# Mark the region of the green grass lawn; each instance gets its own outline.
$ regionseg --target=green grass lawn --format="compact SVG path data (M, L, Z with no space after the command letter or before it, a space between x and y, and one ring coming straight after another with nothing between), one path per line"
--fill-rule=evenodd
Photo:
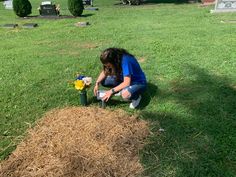
M100 52L107 47L120 47L125 48L139 59L140 63L148 78L148 89L138 110L129 110L127 104L108 104L112 109L121 108L131 113L137 113L144 119L152 122L151 128L153 133L150 137L150 142L140 154L145 170L144 175L155 177L171 176L188 177L230 177L236 176L236 56L236 23L222 23L221 20L236 20L236 13L210 14L209 10L214 7L201 7L197 4L154 3L137 6L129 6L113 5L120 1L108 0L95 0L95 6L99 7L99 11L84 11L84 17L53 20L49 19L18 19L11 10L5 10L1 2L0 7L0 25L7 23L18 23L20 28L12 29L0 28L0 134L0 160L5 159L16 147L17 143L24 137L26 130L30 127L49 110L59 107L72 106L79 106L78 93L67 85L67 80L73 80L76 71L95 78L101 69L99 58ZM65 1L57 0L56 3L61 3L61 15L70 15ZM73 25L79 21L88 21L91 25L85 28L78 28ZM32 29L21 28L23 23L38 23L39 27ZM38 15L37 8L40 4L35 0L31 0L33 11L32 15ZM88 94L90 105L98 105L92 97L92 88ZM158 132L159 128L163 128L165 132Z

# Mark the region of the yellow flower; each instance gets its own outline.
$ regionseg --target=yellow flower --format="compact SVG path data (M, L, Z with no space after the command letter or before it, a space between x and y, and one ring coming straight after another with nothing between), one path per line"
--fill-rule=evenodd
M74 82L75 88L75 89L79 90L83 90L85 86L85 84L83 80L77 80Z

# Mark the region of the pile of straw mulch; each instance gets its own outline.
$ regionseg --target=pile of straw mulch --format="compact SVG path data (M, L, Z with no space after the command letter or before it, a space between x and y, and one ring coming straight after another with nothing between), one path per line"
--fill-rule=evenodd
M17 147L7 160L3 161L0 165L0 177L7 177L11 176L18 177L27 177L31 176L36 177L42 176L65 177L93 177L129 177L138 176L142 173L143 168L139 161L138 153L145 143L145 138L149 135L148 123L133 116L129 116L122 110L113 111L106 109L91 107L74 107L70 108L58 109L47 113L45 117L41 119L33 129L29 130L29 135Z

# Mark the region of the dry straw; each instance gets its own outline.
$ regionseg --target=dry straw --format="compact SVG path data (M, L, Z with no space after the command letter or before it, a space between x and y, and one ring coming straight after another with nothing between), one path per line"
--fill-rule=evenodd
M29 131L29 134L23 142L19 144L15 151L11 154L9 158L1 163L0 168L0 177L39 177L43 176L52 177L110 177L128 177L139 176L143 170L142 166L139 161L138 152L143 147L145 140L149 133L148 125L145 121L138 119L134 116L127 115L124 111L118 110L114 111L91 107L74 107L70 108L58 109L47 113L45 117L41 119L35 127Z

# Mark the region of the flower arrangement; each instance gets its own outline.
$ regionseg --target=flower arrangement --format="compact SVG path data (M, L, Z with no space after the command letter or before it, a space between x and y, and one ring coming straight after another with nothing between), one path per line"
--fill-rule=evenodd
M89 88L92 82L92 78L90 77L88 77L81 75L78 74L75 81L74 80L74 85L75 89L80 91L81 92L86 91L87 88Z
M82 75L77 74L76 79L72 82L71 82L76 90L80 91L79 92L80 97L80 101L81 105L82 105L86 106L87 104L87 93L86 89L87 89L91 86L92 82L92 78L91 77L87 77Z

